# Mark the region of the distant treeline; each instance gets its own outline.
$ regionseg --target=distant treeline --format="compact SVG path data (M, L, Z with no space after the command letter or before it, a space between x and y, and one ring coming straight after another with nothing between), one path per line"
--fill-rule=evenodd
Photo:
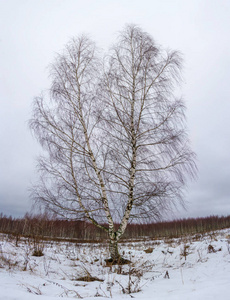
M5 216L0 213L0 232L20 236L34 237L51 238L55 239L59 238L64 239L88 241L102 240L107 239L106 233L93 225L85 221L63 220L56 218L51 218L44 215L35 215L35 216L27 214L22 218L14 218ZM123 238L128 239L156 238L165 237L171 238L174 237L180 237L189 234L205 233L211 231L227 228L230 228L230 216L221 217L215 216L209 216L211 217L182 219L172 221L147 224L129 224Z

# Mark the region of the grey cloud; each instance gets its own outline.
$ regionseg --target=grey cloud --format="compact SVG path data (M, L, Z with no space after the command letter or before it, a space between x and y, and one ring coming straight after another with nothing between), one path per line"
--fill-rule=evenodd
M188 107L187 113L189 129L189 134L194 149L197 153L199 173L197 181L189 184L186 196L188 201L187 210L176 212L175 216L184 217L230 214L230 175L230 116L230 93L229 89L230 67L230 46L229 37L230 20L229 16L230 6L229 1L221 1L195 0L190 2L181 0L171 2L143 0L125 1L77 1L73 0L65 1L15 1L0 1L0 212L22 216L31 206L28 189L32 181L36 179L35 158L41 149L28 131L27 121L30 117L33 97L49 87L49 80L47 76L47 67L53 60L55 52L59 52L71 37L87 32L102 47L107 48L114 40L116 32L126 23L136 23L153 36L155 40L165 47L179 50L184 54L185 62L184 75L185 81L181 88Z

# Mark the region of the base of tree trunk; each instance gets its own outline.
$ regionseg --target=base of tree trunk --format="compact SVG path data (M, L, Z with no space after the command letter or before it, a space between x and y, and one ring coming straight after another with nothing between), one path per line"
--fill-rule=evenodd
M116 259L109 258L111 259L105 259L106 265L107 266L118 265L122 265L129 264L132 262L129 260L125 259L121 257L120 257Z

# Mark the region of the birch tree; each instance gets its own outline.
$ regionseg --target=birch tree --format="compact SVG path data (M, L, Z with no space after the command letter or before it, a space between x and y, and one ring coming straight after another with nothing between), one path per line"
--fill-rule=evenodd
M83 36L70 40L62 54L57 56L50 69L52 84L48 95L44 94L34 99L33 117L30 121L30 127L44 149L46 154L39 159L40 182L33 188L33 197L47 208L64 218L86 218L96 226L108 232L111 258L115 264L120 258L117 244L124 233L129 220L138 221L144 219L148 222L158 219L167 210L171 210L173 206L183 202L183 191L187 179L196 174L195 155L191 149L187 135L184 112L185 108L184 101L174 96L176 86L180 83L181 57L177 51L167 51L158 46L150 36L135 25L128 25L119 35L117 42L101 60L94 43L88 38ZM117 229L114 224L119 224Z

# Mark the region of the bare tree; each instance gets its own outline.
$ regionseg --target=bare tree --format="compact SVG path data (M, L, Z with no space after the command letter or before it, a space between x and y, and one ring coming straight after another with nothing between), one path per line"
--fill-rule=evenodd
M180 79L181 59L178 52L164 50L154 42L152 38L135 25L128 25L120 34L117 42L103 59L100 59L94 43L84 36L70 41L63 53L57 56L55 61L51 66L52 85L48 97L40 96L35 99L33 115L29 125L48 155L39 159L41 179L38 185L34 187L33 194L34 198L51 210L66 218L86 218L95 225L108 232L111 258L116 262L120 258L117 245L131 219L145 219L149 221L160 217L163 212L182 200L182 193L188 176L194 176L196 172L195 156L190 147L186 132L184 111L185 107L183 101L172 96ZM119 223L119 228L115 229L115 223Z

